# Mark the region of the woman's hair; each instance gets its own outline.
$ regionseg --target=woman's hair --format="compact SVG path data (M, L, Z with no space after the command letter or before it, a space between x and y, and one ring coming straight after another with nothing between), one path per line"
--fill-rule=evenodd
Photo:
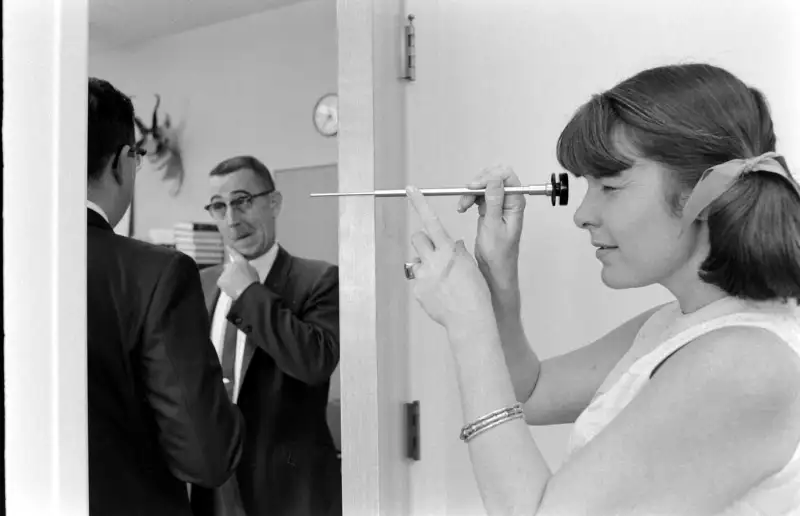
M733 159L745 159L775 150L776 139L767 102L761 92L746 85L726 70L706 64L687 64L652 68L627 79L606 92L594 96L577 111L560 136L557 149L559 164L574 174L601 177L614 175L633 165L633 158L615 144L615 136L621 135L638 156L660 163L672 172L666 188L666 201L675 217L680 216L684 203L706 169ZM722 289L730 295L753 300L800 299L800 197L787 179L773 173L756 172L742 175L731 188L711 204L708 210L710 252L698 271L701 279ZM785 159L777 158L783 167L789 171Z

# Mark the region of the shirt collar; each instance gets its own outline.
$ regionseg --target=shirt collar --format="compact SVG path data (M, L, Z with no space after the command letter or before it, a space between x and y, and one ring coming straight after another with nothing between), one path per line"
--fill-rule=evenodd
M86 199L86 206L90 209L101 215L106 222L110 224L109 219L107 215L103 209L98 205L90 200Z
M263 283L268 275L276 259L278 251L279 245L276 241L266 253L248 262L254 267L258 273L261 282Z

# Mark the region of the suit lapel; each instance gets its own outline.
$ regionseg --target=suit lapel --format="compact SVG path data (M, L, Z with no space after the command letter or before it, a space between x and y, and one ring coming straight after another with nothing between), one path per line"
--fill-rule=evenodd
M283 295L288 275L291 268L291 256L280 246L272 267L265 280L264 285L272 291L277 293ZM246 344L243 358L241 375L242 377L241 381L243 385L246 374L255 352L257 346L251 342L250 336L246 340Z

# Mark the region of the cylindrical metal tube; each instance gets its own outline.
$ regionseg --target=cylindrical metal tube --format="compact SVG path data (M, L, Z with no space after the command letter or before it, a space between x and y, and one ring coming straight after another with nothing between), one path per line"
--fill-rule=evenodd
M441 196L474 195L479 196L485 194L485 189L472 189L464 187L455 187L451 188L434 188L420 189L421 193L426 196ZM386 197L402 197L407 195L405 189L395 189L393 190L378 190L371 192L329 193L315 193L309 194L313 197L365 196ZM552 195L552 184L546 184L503 188L505 193L518 193L530 195Z

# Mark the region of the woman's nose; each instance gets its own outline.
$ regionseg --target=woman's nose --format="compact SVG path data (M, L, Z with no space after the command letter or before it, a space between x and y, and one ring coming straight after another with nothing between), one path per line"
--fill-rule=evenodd
M587 192L580 204L573 217L573 220L576 226L581 229L585 229L589 226L593 225L597 226L597 210L593 203L589 192Z

